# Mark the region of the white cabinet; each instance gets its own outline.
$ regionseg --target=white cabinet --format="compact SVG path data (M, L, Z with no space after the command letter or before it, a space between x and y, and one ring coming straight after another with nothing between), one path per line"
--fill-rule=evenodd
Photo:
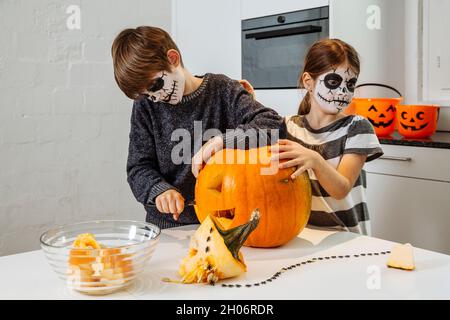
M413 246L445 253L450 255L450 173L448 161L450 154L450 150L402 146L382 145L386 159L378 159L365 165L367 173L367 201L371 218L372 236L403 243L410 242Z
M423 179L450 182L450 150L442 148L429 148L394 145L387 145L383 144L382 147L384 154L382 157L365 165L365 169L370 172L387 174L407 177L411 177Z
M338 38L351 44L358 52L361 58L361 72L358 78L358 83L371 82L383 83L394 87L403 92L404 88L405 57L404 38L404 22L405 0L330 0L330 38ZM378 87L365 87L360 89L358 93L362 95L383 97L387 95L395 97L394 93Z
M425 0L423 3L423 64L424 69L423 76L423 100L428 101L433 101L439 104L449 105L450 101L450 42L443 39L448 39L448 34L450 30L450 19L447 18L450 11L450 1L446 0Z

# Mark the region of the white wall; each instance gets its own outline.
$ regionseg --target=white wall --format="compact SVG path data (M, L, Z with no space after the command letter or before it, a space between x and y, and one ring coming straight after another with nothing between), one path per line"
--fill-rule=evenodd
M1 0L0 5L0 256L39 248L39 235L51 225L94 219L145 219L144 209L135 201L127 183L125 170L127 151L131 102L119 90L114 81L110 52L111 43L115 35L123 28L144 25L155 25L170 30L171 22L171 2L154 0L94 0L62 0L16 1ZM66 8L72 4L79 5L81 10L81 30L69 30L66 26Z

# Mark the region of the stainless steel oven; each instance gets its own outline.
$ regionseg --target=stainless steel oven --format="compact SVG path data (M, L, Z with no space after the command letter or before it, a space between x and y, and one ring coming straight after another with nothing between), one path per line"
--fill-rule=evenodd
M247 80L257 89L281 89L296 88L299 74L303 66L303 60L307 50L316 40L329 37L329 10L327 6L316 8L269 16L244 20L242 22L242 77Z

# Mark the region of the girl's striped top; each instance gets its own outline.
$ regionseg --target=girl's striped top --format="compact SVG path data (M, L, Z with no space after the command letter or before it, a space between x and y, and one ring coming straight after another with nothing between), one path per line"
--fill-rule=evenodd
M312 128L304 116L296 115L285 118L288 132L288 139L297 142L306 147L316 151L329 163L336 169L344 155L353 153L367 155L366 162L376 159L383 154L380 144L372 126L368 120L360 116L349 115L319 129ZM370 234L369 217L365 194L366 184L366 171L362 170L349 194L343 199L339 200L332 198L320 184L315 175L313 170L307 170L311 180L312 192L312 203L311 214L308 225L315 226L336 228L363 234Z

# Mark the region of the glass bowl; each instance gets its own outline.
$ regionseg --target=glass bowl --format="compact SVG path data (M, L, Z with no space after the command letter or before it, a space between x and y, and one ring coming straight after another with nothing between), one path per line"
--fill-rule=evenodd
M142 272L147 265L158 242L161 229L155 225L144 222L121 220L102 220L77 223L60 226L51 229L42 234L40 242L49 263L59 277L63 279L69 288L87 294L99 295L113 292L126 287ZM101 249L81 248L74 248L72 244L79 234L92 234L100 245Z

